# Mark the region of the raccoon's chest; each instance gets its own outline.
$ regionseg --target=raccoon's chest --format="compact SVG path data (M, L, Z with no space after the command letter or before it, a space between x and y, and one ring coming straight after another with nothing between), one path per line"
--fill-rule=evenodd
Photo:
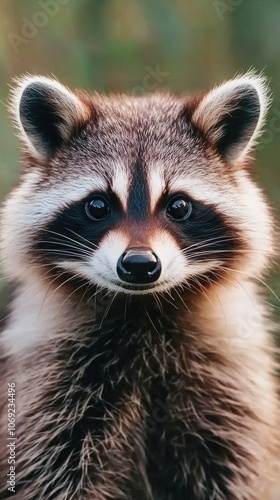
M69 384L77 384L68 391L69 398L66 404L71 412L76 405L78 419L60 437L68 446L77 463L72 465L76 475L80 474L78 464L87 457L87 481L99 482L113 474L116 487L130 492L127 498L142 499L157 498L153 495L157 490L160 498L168 498L168 491L175 491L169 479L179 473L180 465L188 460L187 434L191 437L195 412L192 401L193 381L192 367L187 364L186 345L181 344L183 333L169 321L165 324L151 326L145 318L136 318L127 322L106 322L98 340L90 347L82 347L72 352L73 374L66 368L65 377ZM56 467L62 467L58 453ZM119 499L116 492L114 498ZM65 459L62 453L62 463Z
M36 429L34 441L38 447L38 455L33 454L34 470L39 467L44 469L45 475L41 480L47 494L51 494L56 485L62 494L66 479L70 490L78 494L72 498L108 499L123 500L178 499L195 498L197 484L204 482L203 489L207 488L209 471L203 464L208 463L214 450L205 415L214 396L207 384L207 377L197 373L197 367L204 354L200 352L197 359L194 351L190 350L190 337L185 327L181 329L179 319L175 323L171 314L165 323L161 317L138 316L130 315L124 321L123 312L118 316L106 318L99 329L84 327L87 332L82 343L71 334L71 339L58 343L37 361L36 372L37 400L27 407L26 413L22 417L22 443L18 453L23 461L18 470L24 482L19 482L19 490L25 483L34 486L34 474L25 470L24 455L28 456L30 443L23 438ZM216 436L214 447L218 458L223 452L225 446ZM56 383L43 384L40 375L43 365L48 374L49 380ZM41 420L29 409L38 405L39 400L42 414ZM198 480L192 479L191 469L199 466L200 470ZM219 462L216 468L217 476L222 473ZM87 491L93 491L92 496L87 496Z

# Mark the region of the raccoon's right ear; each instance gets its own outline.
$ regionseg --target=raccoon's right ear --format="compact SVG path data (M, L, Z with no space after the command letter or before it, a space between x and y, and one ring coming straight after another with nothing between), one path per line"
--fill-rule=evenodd
M257 75L253 72L249 72L243 76L238 77L228 81L221 85L213 89L201 98L196 106L192 115L192 121L204 135L209 143L213 146L217 153L229 163L234 163L245 158L256 143L256 141L261 133L264 120L270 100L268 94L268 90L265 78Z
M89 111L84 103L73 93L54 79L42 77L31 77L27 76L17 82L17 85L12 92L11 103L11 109L16 121L16 125L20 131L20 135L28 149L32 154L41 159L52 156L60 147L68 141L76 128L85 123L89 116Z

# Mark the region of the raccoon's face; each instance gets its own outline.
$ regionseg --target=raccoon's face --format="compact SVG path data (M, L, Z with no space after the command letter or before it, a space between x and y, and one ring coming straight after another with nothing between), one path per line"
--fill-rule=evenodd
M208 93L187 100L166 95L148 96L144 98L87 96L79 93L74 94L54 80L36 77L22 80L14 93L13 106L24 143L26 169L20 185L9 198L4 208L2 230L2 254L6 267L12 273L24 273L41 266L42 272L49 266L67 277L67 281L77 278L106 289L133 294L165 291L175 286L200 284L207 279L236 271L254 273L261 271L271 248L270 221L267 208L260 193L248 176L246 168L247 157L259 134L266 108L264 80L253 75L246 75L223 84Z

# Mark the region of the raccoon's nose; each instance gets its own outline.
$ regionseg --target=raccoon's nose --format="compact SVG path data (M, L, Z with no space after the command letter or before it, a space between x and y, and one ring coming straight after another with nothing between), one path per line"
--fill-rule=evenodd
M133 284L146 284L154 282L159 278L161 271L161 264L156 254L149 249L131 248L122 254L117 263L117 273L121 280Z

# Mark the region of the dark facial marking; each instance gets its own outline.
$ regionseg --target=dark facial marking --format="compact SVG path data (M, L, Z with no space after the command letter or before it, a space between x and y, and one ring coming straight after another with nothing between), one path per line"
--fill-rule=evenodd
M87 256L98 246L101 240L105 235L119 220L121 211L119 203L114 196L106 196L103 192L100 196L107 199L111 207L110 216L104 219L98 220L91 220L86 213L86 204L94 197L99 195L95 193L86 199L73 204L60 213L47 227L47 228L38 235L38 242L35 249L40 255L50 260L86 260Z
M148 217L149 207L149 196L148 183L143 164L140 158L138 158L134 167L134 170L128 200L127 212L130 218L136 220L143 220Z
M207 206L201 205L196 205L192 219L190 216L190 224L185 233L191 240L195 244L201 242L201 248L197 247L190 251L190 255L192 259L205 260L205 261L213 259L223 260L235 255L235 251L244 245L243 244L238 232L226 218L220 214L215 206L211 205Z
M189 259L203 261L218 260L222 261L234 257L238 258L235 252L245 248L245 243L239 232L226 217L219 213L218 208L213 205L205 205L200 202L192 201L192 211L188 219L180 221L169 220L169 227L176 239L180 248L185 248ZM192 244L196 246L191 248Z

